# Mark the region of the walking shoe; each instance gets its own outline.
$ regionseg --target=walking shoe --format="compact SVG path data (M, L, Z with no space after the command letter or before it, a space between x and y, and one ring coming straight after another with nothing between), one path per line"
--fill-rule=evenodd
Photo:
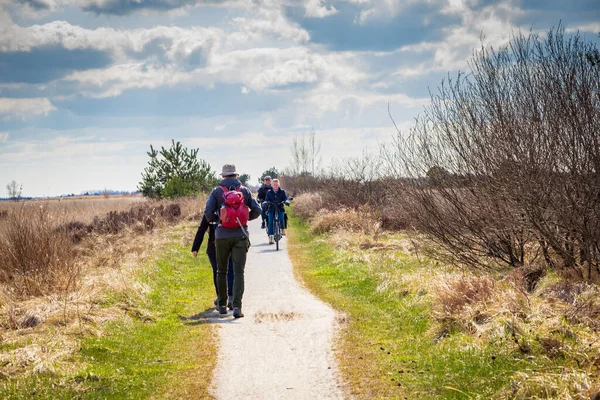
M274 244L274 237L273 235L269 235L269 244Z
M281 229L281 235L284 236L286 235L286 230L285 229Z
M266 226L264 225L266 225L264 219L261 224L261 229L265 229Z
M225 315L223 314L227 314L228 310L227 312L227 307L225 306L220 306L220 305L217 307L219 314Z
M234 307L233 306L232 300L230 297L227 304L227 307L231 310L233 310Z
M234 307L233 314L234 318L240 318L244 317L244 315L241 310L241 308L236 307L235 309Z

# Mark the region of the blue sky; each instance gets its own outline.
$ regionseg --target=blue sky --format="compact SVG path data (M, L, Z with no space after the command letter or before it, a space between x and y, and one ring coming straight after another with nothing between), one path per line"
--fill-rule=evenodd
M134 190L147 160L149 145L169 145L171 138L200 149L200 153L217 171L223 163L235 163L240 171L256 177L269 166L286 167L290 164L290 147L293 136L314 130L321 143L324 165L336 158L360 155L364 151L375 151L395 133L387 112L388 103L399 126L406 130L428 101L429 88L435 89L447 74L467 70L467 59L480 44L499 46L506 44L513 33L531 29L542 34L561 21L569 33L579 31L584 38L597 41L600 30L600 2L596 0L508 0L504 1L450 0L49 0L0 0L0 185L14 179L23 184L24 196L56 195L103 188Z

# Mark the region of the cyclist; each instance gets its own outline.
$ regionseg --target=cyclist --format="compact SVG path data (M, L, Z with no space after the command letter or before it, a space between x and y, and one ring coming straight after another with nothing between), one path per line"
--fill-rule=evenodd
M257 195L257 199L258 203L262 205L262 211L261 216L262 218L261 229L265 229L265 225L267 220L267 209L266 204L262 204L265 200L267 192L271 189L271 176L268 175L264 177L264 182L259 189Z
M204 214L202 220L195 237L192 248L192 253L194 257L196 257L201 246L206 232L208 231L208 240L206 252L213 270L213 281L217 297L214 302L216 307L218 303L217 267L217 263L215 243L215 230L216 224L209 224ZM227 288L229 297L227 305L229 309L233 309L232 297L233 289L233 263L230 257L228 262L227 283Z
M268 226L269 244L274 244L274 215L275 209L279 214L279 219L281 222L281 228L282 235L285 235L285 218L284 205L290 205L289 200L284 190L280 187L278 178L272 181L272 188L267 193L265 199L266 202L273 203L272 207L269 207L268 214Z
M204 213L208 222L220 222L215 231L215 244L217 255L217 269L218 303L217 309L220 314L227 314L227 283L226 279L228 259L232 257L234 270L233 295L233 318L240 318L244 316L242 312L242 299L244 291L244 275L247 253L250 244L247 225L238 227L227 227L222 225L232 221L219 221L220 211L228 209L224 200L225 194L234 191L242 194L244 206L249 208L248 221L258 218L261 213L261 208L247 188L241 185L235 165L227 164L222 167L220 184L209 194ZM240 224L240 219L236 219Z

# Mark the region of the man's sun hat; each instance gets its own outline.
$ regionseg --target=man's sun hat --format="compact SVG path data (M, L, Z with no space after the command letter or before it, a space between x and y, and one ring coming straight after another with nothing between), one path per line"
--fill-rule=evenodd
M227 164L223 165L221 174L219 175L223 176L238 175L236 171L236 169L235 165L231 164Z

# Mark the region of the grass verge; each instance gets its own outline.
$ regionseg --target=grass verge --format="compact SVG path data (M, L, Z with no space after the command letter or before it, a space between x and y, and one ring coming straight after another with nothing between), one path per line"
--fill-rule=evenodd
M214 293L212 282L212 271L206 257L192 258L189 249L189 241L182 243L181 237L189 234L190 226L181 225L169 233L171 241L159 258L140 269L139 281L148 288L142 301L128 306L128 298L110 297L108 302L119 302L125 308L126 314L108 323L100 337L88 336L81 338L81 348L72 355L70 362L71 370L35 373L22 377L4 379L0 384L0 398L22 399L43 398L64 399L79 398L83 399L202 398L210 397L208 392L212 370L216 362L216 345L213 339L213 327L204 323L198 316L211 306Z
M433 316L436 295L433 281L461 273L429 260L421 260L402 251L379 251L384 247L368 249L331 243L342 240L334 235L315 235L310 232L308 224L292 216L289 232L289 251L297 275L313 293L346 315L336 346L336 353L343 378L352 395L360 399L481 399L498 398L527 399L531 398L582 399L589 398L593 384L589 379L596 373L580 366L581 356L545 352L539 338L549 332L530 332L522 316L514 316L485 339L459 329L443 329ZM551 334L560 335L561 348L567 348L569 341L582 341L583 330L571 329Z

